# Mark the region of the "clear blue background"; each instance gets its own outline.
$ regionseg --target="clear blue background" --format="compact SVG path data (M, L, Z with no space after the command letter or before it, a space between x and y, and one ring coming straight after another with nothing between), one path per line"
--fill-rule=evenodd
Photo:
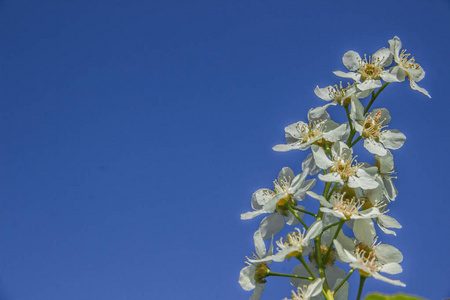
M410 89L407 83L390 85L373 107L388 107L393 118L390 127L400 129L409 138L403 148L395 152L399 197L391 206L391 213L404 227L395 239L380 232L380 239L404 252L403 273L393 277L407 283L405 290L369 278L364 291L377 290L389 293L404 291L433 299L449 297L449 214L448 177L449 163L450 1L444 1L300 1L94 1L52 1L2 0L0 7L0 299L16 300L217 299L248 299L251 293L242 291L237 281L246 256L254 250L252 236L261 220L241 221L240 214L250 210L250 195L258 188L269 187L281 168L288 165L298 172L306 152L275 153L271 149L273 145L284 142L284 126L305 118L309 108L325 104L312 93L316 85L323 87L340 81L330 72L345 69L341 62L342 55L350 49L369 56L397 34L428 74L419 84L430 92L432 99ZM290 295L291 287L286 279L270 278L262 299L281 299ZM276 271L291 272L292 265L274 266ZM331 115L342 114L338 109L330 109ZM358 277L354 275L351 282L356 286Z

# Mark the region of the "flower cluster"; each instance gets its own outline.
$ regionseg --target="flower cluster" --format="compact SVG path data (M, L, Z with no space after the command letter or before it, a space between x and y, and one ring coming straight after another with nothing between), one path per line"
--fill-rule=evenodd
M402 147L407 137L397 129L387 129L392 118L386 108L371 109L374 102L389 84L403 82L407 77L411 88L429 97L428 92L416 84L424 78L425 73L420 65L403 48L399 38L395 37L388 42L389 47L380 49L371 56L360 56L356 51L347 51L341 60L349 72L335 71L335 75L352 81L343 85L342 82L322 88L316 86L314 93L328 104L309 110L305 120L301 120L285 128L286 143L273 146L274 150L280 152L299 150L310 152L302 162L302 171L297 174L289 167L282 168L273 184L274 188L263 188L256 191L251 198L252 210L241 215L241 219L252 219L265 214L254 236L256 254L251 258L247 258L247 265L240 272L239 282L244 290L253 291L252 300L259 299L269 276L289 277L294 288L291 298L295 300L318 299L348 299L349 285L347 280L355 271L359 273L361 282L358 293L359 300L365 280L369 277L399 286L406 286L400 280L392 279L380 273L394 275L403 272L400 263L404 257L396 247L379 242L378 229L380 234L396 234L394 230L402 227L393 217L387 215L390 203L396 199L398 192L394 184L395 170L392 151ZM279 263L290 259L298 261L291 274L275 273L269 266L272 262ZM358 162L353 148L360 140L369 154L373 155L373 162ZM332 107L342 107L349 121L340 124L332 120L328 111ZM273 250L273 239L286 226L297 226L283 238L276 239L276 251ZM307 198L317 202L319 209L315 214L301 205ZM324 188L320 195L314 191L317 180L322 181ZM265 240L271 240L267 251ZM350 270L344 271L346 264Z

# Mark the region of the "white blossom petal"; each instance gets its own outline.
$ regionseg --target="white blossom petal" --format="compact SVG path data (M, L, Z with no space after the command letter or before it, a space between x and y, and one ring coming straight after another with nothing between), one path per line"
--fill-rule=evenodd
M357 71L360 67L361 58L359 54L357 52L353 51L349 50L351 51L347 51L343 56L342 60L344 65L348 70L353 71Z

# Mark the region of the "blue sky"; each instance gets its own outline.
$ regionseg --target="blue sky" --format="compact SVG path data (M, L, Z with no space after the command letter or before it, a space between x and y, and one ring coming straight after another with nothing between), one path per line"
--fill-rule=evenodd
M389 86L373 106L389 108L392 116L390 127L400 129L409 138L402 149L395 151L399 195L390 212L403 226L395 238L380 234L380 239L399 248L404 254L403 273L395 277L408 284L404 290L372 279L367 280L365 291L376 290L388 293L403 291L434 299L450 297L448 283L450 226L447 183L449 136L448 103L450 11L450 1L379 1L369 4L356 1L52 1L2 0L0 4L0 239L0 299L14 300L191 299L248 299L250 293L243 291L237 281L246 256L253 251L252 236L260 220L240 221L240 214L250 210L250 197L256 189L270 186L281 168L288 165L298 173L305 152L278 153L271 151L272 146L284 142L284 126L306 118L308 109L325 104L312 93L316 84L322 87L339 82L331 71L344 70L341 57L348 49L371 55L396 35L426 71L426 78L419 83L433 96L432 100L410 89L407 83ZM288 280L271 277L261 299L281 299L291 294ZM292 265L280 266L278 271L291 272Z

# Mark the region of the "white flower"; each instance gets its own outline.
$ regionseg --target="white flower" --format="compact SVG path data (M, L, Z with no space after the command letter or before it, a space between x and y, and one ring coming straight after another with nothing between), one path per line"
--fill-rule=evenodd
M387 151L386 155L383 156L375 155L376 160L375 165L378 169L378 173L379 175L377 179L380 184L380 188L382 188L383 194L389 201L394 201L398 193L398 192L393 182L393 179L398 177L393 176L395 173L395 169L394 165L393 156L390 151Z
M273 150L281 152L289 151L295 149L302 150L306 150L313 144L320 144L325 141L334 142L340 140L347 130L347 125L343 124L341 125L331 120L329 115L325 110L319 118L316 118L312 116L311 112L308 113L309 124L301 121L290 125L285 128L285 135L287 144L280 144L273 147Z
M298 287L296 292L292 291L292 295L291 299L294 300L310 300L311 298L312 297L317 295L321 293L324 280L324 279L317 278L317 279L312 282L308 285L304 285L302 288ZM284 298L283 300L289 300L288 298Z
M403 146L406 139L405 135L396 129L390 130L381 130L390 122L391 118L388 110L384 108L374 109L371 113L367 114L365 118L354 123L355 128L364 139L364 146L370 153L382 156L387 154L387 149L391 149L396 150Z
M384 68L392 64L392 55L388 48L381 48L368 58L365 56L363 60L358 53L354 51L349 51L345 53L342 59L343 63L348 70L353 71L351 72L345 73L341 71L335 71L334 74L340 77L353 79L356 83L356 86L359 90L364 91L372 90L381 86L380 78L387 82L398 81L396 77L389 73L389 71L384 69Z
M327 279L328 285L335 290L342 280L346 276L346 272L335 265L330 265L325 267L325 274ZM349 285L347 281L344 284L334 296L334 300L347 300L348 298ZM300 276L307 277L311 276L308 272L303 265L298 265L293 269L292 274ZM295 278L291 278L290 281L292 285L297 287L301 287L308 284L309 282L308 280ZM317 278L319 278L319 271L316 265L311 262L306 263L308 267ZM324 296L321 294L316 294L313 299L318 300L325 300Z
M360 200L355 197L349 197L344 193L335 193L331 196L330 201L327 201L325 197L318 195L313 192L307 192L308 195L320 201L320 202L323 207L319 208L322 212L331 214L343 220L358 219L367 219L376 218L382 215L382 212L376 207L370 207L370 208L361 210L365 204L365 200Z
M297 219L290 211L286 209L286 205L297 206L297 201L303 201L307 191L314 187L316 179L305 180L306 175L309 174L307 170L301 174L294 176L294 172L289 168L285 166L280 172L277 180L274 181L274 191L267 189L258 189L252 196L251 203L254 210L241 215L241 219L251 219L259 215L269 213L270 215L264 218L260 225L260 230L264 239L269 239L283 228L285 222L284 217L286 217L286 222L290 225L294 225L298 223ZM301 216L304 215L300 213L297 215ZM300 206L298 208L304 208Z
M278 247L278 253L271 256L267 256L262 259L249 259L250 262L255 263L260 262L271 261L282 262L285 258L290 259L290 257L295 257L299 255L305 256L309 254L311 250L310 241L316 237L322 232L323 226L323 222L320 220L315 222L311 225L305 235L304 231L302 232L297 228L294 229L298 232L292 232L287 235L285 241L281 238L276 243Z
M404 81L407 76L410 82L410 87L414 90L416 90L431 98L428 92L424 89L418 86L417 83L424 78L425 72L417 62L416 64L414 57L409 58L410 54L406 54L406 49L401 50L402 46L401 40L396 36L390 40L389 39L390 51L394 57L394 61L398 64L389 70L391 74L397 77L398 81Z
M346 263L349 263L350 267L359 269L361 274L368 277L371 276L379 280L398 286L407 286L399 280L392 280L380 274L380 272L391 274L397 274L402 272L402 267L397 263L402 261L401 253L396 248L389 245L381 244L376 245L374 244L368 245L360 243L356 245L352 251L347 250L340 244L338 240L334 240L334 244L336 248L337 254L342 261Z
M253 300L259 300L262 292L264 289L265 278L270 270L268 269L267 264L271 264L271 261L267 261L263 263L249 264L240 271L239 283L243 289L247 291L254 290L253 294L250 299ZM267 256L271 256L273 252L273 247L272 242L268 251L266 253L266 248L260 231L256 231L254 235L255 251L254 257L261 259Z
M374 219L379 227L383 232L387 234L391 234L395 236L397 234L392 230L387 228L393 228L397 229L402 228L402 225L394 218L388 215L387 216L388 209L386 208L390 201L383 195L383 188L379 187L377 189L371 190L365 190L364 193L365 196L368 201L366 201L364 206L371 207L377 207L382 214L375 218Z
M328 157L323 148L316 145L312 146L315 163L322 169L328 169L328 173L326 175L320 174L318 176L322 181L329 182L336 182L342 184L347 183L349 187L353 188L360 187L364 189L371 189L376 188L379 184L371 174L376 172L376 167L365 167L361 164L354 163L356 157L352 157L352 151L344 142L339 142L334 144L329 153L331 158Z

